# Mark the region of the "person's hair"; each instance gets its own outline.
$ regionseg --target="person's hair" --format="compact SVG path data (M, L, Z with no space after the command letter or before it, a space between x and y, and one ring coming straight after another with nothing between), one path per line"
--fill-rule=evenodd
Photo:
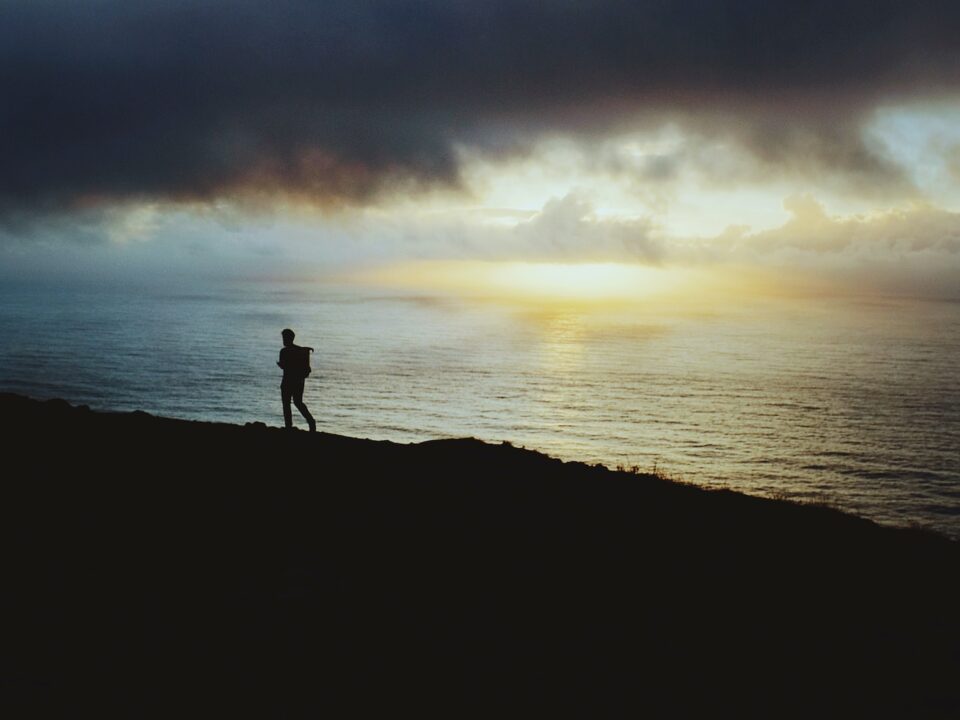
M292 329L286 328L281 333L282 337L286 338L288 337L292 340L294 339L295 335L294 331Z

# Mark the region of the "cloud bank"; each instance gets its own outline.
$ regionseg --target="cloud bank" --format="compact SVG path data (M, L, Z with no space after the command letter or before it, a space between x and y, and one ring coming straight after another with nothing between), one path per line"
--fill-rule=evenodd
M960 86L960 5L950 0L838 0L797 3L766 0L581 1L489 0L326 0L94 1L40 0L3 3L0 14L0 219L9 224L27 216L128 201L210 202L221 197L295 197L319 204L368 204L394 192L459 185L461 149L493 158L526 152L541 138L559 134L590 143L617 133L674 121L695 135L727 138L766 167L840 174L858 185L909 193L909 181L860 131L871 111L885 101L956 95ZM650 179L670 173L670 157L646 169Z
M757 231L745 226L732 226L717 235L684 235L668 232L650 216L621 217L599 214L588 195L572 193L549 199L539 211L530 213L491 211L432 213L368 210L344 213L318 224L310 217L237 216L214 209L200 216L192 212L158 212L150 205L126 212L113 209L84 211L69 234L52 220L35 242L0 243L0 283L24 282L71 286L78 283L130 283L164 286L221 280L315 281L354 277L357 271L381 270L379 277L389 277L390 268L420 261L566 263L625 263L659 268L702 270L734 277L745 272L754 286L777 292L858 295L890 294L960 300L960 215L928 204L915 204L862 215L831 215L812 195L794 195L783 202L791 217L779 227ZM101 241L102 225L109 227L110 242Z
M415 220L399 217L374 217L353 228L354 260L383 265L412 259L545 262L551 263L610 262L673 268L747 272L769 290L801 293L833 293L841 295L895 294L916 297L960 299L960 214L921 204L863 215L833 216L811 195L794 195L783 202L792 217L780 227L759 231L734 225L718 235L698 237L679 236L666 233L649 217L625 218L599 216L588 198L572 194L550 200L540 211L510 226L491 226L465 220Z

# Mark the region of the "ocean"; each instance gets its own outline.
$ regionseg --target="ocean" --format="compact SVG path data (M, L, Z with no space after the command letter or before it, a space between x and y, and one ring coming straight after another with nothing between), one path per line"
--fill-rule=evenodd
M824 502L883 523L923 525L960 538L960 303L891 299L755 299L692 310L652 304L609 308L516 305L346 286L253 282L209 285L200 291L86 290L0 287L0 390L42 398L61 398L99 410L138 411L187 419L282 425L277 358L284 326L297 330L297 343L316 348L304 398L324 432L401 442L469 436L538 450L559 458L662 473L688 482L758 494ZM323 457L302 468L323 478Z

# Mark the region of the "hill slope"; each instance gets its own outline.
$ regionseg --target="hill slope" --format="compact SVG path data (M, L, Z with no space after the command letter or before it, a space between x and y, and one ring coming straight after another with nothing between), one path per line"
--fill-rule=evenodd
M112 414L0 395L0 422L6 457L3 489L5 637L1 653L5 701L24 701L40 716L56 703L129 715L226 714L241 710L272 717L413 712L444 717L559 714L622 717L624 712L681 715L725 710L765 716L888 714L955 717L960 708L960 547L924 532L885 528L838 512L699 488L557 460L514 447L461 440L402 445L328 435L160 419L142 413Z

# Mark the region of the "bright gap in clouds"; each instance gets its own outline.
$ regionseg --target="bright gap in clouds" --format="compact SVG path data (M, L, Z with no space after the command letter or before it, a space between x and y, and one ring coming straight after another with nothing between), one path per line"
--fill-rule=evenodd
M882 144L896 163L906 169L925 199L943 208L955 211L960 210L960 102L941 101L904 106L879 108L866 131L868 136Z
M703 273L687 269L658 267L620 263L577 263L450 261L420 261L404 263L351 275L349 280L363 284L417 291L427 291L467 297L526 304L573 304L596 305L631 303L689 297L703 286Z
M687 146L696 142L669 125L659 131L623 136L586 146L569 139L557 138L539 143L530 153L516 158L491 160L468 152L461 152L462 178L479 206L537 213L552 199L574 194L589 200L600 218L648 216L664 233L686 236L713 236L733 225L762 229L777 227L790 217L782 208L783 198L804 190L807 186L767 177L760 181L727 176L748 172L738 167L749 163L740 150L723 143L697 150L697 158ZM704 164L723 179L702 177ZM441 210L443 199L430 209Z
M846 177L828 167L819 167L815 158L794 157L780 165L761 159L727 133L710 136L671 123L588 142L562 137L544 138L527 153L511 158L491 159L465 149L460 150L461 176L479 206L537 213L549 200L573 193L590 200L598 217L649 217L663 233L674 236L713 237L731 226L745 226L754 231L773 229L790 219L782 200L795 195L812 194L833 214L851 215L882 212L923 201L954 211L960 209L960 101L946 101L884 106L876 110L861 129L864 143L879 163L887 163L903 176L902 188L884 187L883 178Z

